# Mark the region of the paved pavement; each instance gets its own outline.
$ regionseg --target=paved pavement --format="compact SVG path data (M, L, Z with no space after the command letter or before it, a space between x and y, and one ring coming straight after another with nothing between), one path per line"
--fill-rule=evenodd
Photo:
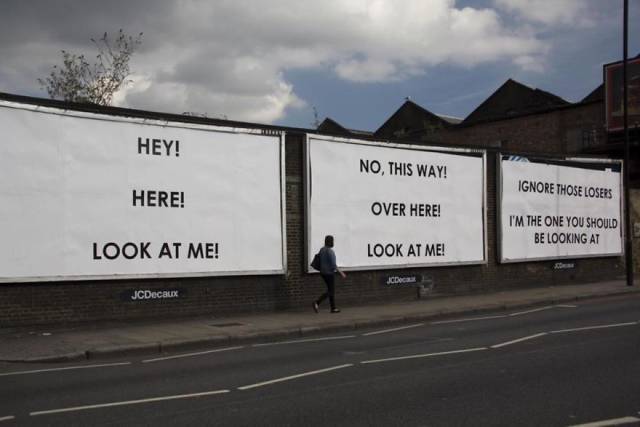
M342 330L355 329L441 317L558 303L611 295L617 295L639 291L638 286L628 287L623 280L594 283L525 289L460 296L426 298L410 302L395 302L382 305L345 307L341 313L331 314L325 309L316 314L311 310L270 313L253 314L220 318L208 317L146 321L137 321L101 323L97 325L82 325L0 329L0 361L46 363L114 357L130 354L154 354L198 348L208 346L219 346L237 342L287 337L293 338Z

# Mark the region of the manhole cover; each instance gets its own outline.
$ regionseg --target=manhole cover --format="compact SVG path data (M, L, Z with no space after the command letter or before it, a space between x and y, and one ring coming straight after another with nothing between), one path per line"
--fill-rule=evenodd
M236 322L231 322L227 323L224 323L212 324L209 326L218 327L226 327L239 326L243 326L244 324Z

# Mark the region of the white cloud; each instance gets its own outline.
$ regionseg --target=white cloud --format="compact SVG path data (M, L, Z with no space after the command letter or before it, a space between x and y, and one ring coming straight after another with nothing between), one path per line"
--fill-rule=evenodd
M322 2L294 0L180 1L140 1L133 10L122 5L108 10L96 0L86 0L66 23L63 15L50 20L46 9L55 7L43 0L32 6L40 11L35 16L22 2L9 0L4 10L15 10L17 17L9 13L0 18L0 38L11 41L0 45L0 90L22 89L28 80L33 81L57 60L55 54L61 49L91 52L88 38L97 34L83 34L71 24L81 15L86 27L98 28L97 32L127 24L132 33L144 31L142 48L133 58L134 83L115 97L117 105L173 112L199 112L210 116L270 123L284 117L289 109L305 106L286 76L287 71L304 69L325 70L344 80L362 83L397 81L426 72L429 67L440 64L454 64L465 67L497 61L508 61L525 70L541 71L549 47L526 26L515 27L498 14L504 9L550 23L563 22L583 13L580 5L570 1L546 2L545 12L529 11L522 2L514 0L494 0L499 9L458 8L453 0L326 0ZM20 38L11 32L13 27L20 31Z
M338 63L335 68L337 75L346 80L350 80L356 82L368 83L373 82L396 81L405 76L405 73L397 69L395 65L389 61L369 58L365 60L353 59L348 59Z
M486 9L479 10L470 8L456 9L451 1L422 0L422 1L404 1L404 7L391 7L390 3L380 1L360 2L362 8L359 21L355 27L347 26L343 38L345 42L341 49L343 59L339 56L335 62L335 71L341 78L360 82L400 80L420 73L430 66L445 63L454 63L465 67L503 59L514 60L524 54L532 56L543 54L546 47L527 32L520 33L506 30L496 12Z
M578 26L589 26L593 24L592 16L590 16L589 1L585 0L494 0L495 6L516 14L522 18L530 21L549 25L560 24L564 24Z
M546 68L546 64L542 58L533 56L523 55L514 59L514 62L522 69L526 71L538 72L539 73L544 72Z

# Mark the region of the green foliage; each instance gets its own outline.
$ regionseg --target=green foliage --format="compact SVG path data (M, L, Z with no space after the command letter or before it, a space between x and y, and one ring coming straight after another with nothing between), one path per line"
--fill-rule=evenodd
M44 79L38 79L39 84L47 91L50 98L76 102L93 103L101 105L110 105L114 94L125 85L132 81L127 78L130 74L129 61L135 50L141 44L142 32L136 38L127 35L120 29L115 40L111 41L106 32L99 40L91 39L98 51L95 63L89 63L83 54L78 55L62 50L63 65L59 66L54 66L49 76Z

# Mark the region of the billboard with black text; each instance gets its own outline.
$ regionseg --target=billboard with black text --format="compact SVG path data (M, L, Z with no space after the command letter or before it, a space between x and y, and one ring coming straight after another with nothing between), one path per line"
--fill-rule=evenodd
M499 160L500 258L502 263L553 259L604 256L620 256L623 251L621 183L621 163L617 161L545 161L502 155Z
M286 268L285 255L283 193L283 135L262 135L260 130L239 129L79 112L0 101L0 127L4 136L0 148L0 281L99 279L103 278L196 276L283 273Z
M306 148L307 234L307 265L323 244L325 235L334 235L339 267L355 270L486 263L485 212L485 152L481 150L464 150L429 148L421 146L390 144L308 135Z

